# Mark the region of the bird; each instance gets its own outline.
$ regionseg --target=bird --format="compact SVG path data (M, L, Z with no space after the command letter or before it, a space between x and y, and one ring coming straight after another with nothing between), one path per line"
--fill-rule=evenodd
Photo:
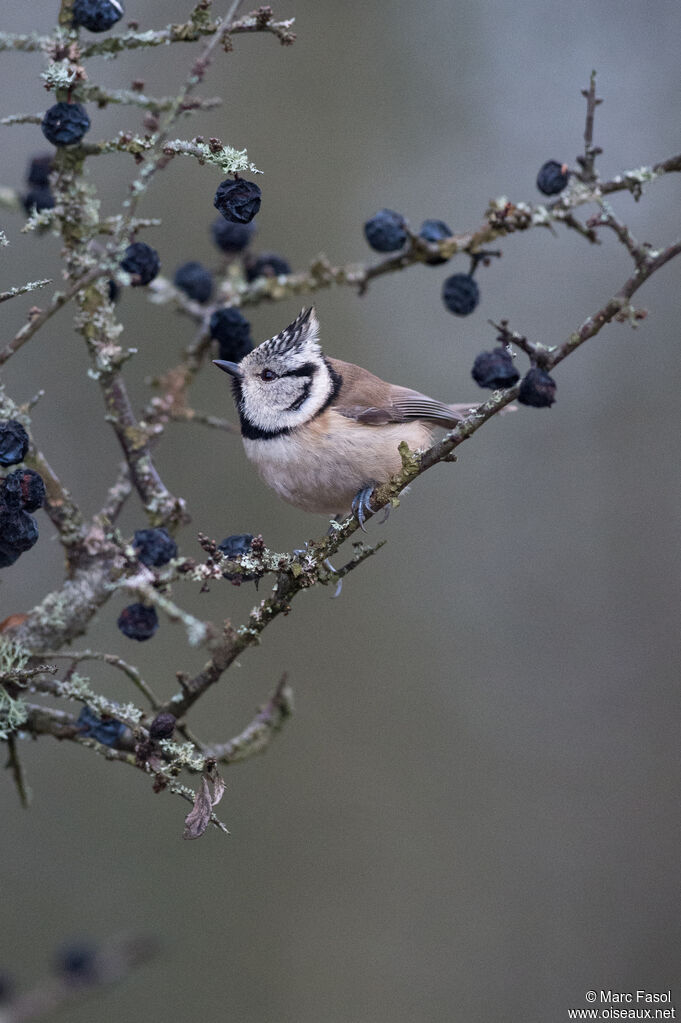
M319 339L319 323L314 307L303 309L296 319L278 334L255 347L237 363L219 359L212 362L231 376L245 452L263 480L285 501L302 510L339 518L353 512L364 530L366 516L373 513L370 502L372 490L402 468L398 444L405 440L411 450L429 447L434 427L450 429L476 407L472 404L445 404L410 388L386 382L364 368L323 354Z

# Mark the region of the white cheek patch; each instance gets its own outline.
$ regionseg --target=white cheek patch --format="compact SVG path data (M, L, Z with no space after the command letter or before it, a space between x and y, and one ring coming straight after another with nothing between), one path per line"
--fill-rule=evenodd
M272 433L292 430L310 421L325 405L331 393L332 383L326 366L322 363L311 377L288 378L293 382L290 387L276 387L277 383L282 384L286 377L272 384L270 394L267 384L254 387L244 386L243 395L243 411L247 419L260 430ZM303 399L297 408L291 408L300 398ZM305 396L306 384L309 390Z

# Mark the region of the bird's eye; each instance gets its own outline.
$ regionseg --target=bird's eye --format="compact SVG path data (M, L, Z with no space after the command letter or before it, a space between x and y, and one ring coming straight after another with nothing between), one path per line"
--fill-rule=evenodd
M260 376L263 381L271 381L275 379L277 375L273 370L266 368L261 372Z

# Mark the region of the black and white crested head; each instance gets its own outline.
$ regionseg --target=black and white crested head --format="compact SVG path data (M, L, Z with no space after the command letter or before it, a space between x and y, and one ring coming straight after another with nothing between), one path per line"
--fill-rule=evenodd
M257 350L270 357L280 355L295 357L297 353L303 353L307 359L312 355L321 356L321 350L319 342L319 324L314 307L310 307L302 310L293 322L272 338L262 343Z
M319 324L313 307L302 311L294 321L277 335L265 341L243 358L237 367L217 361L220 367L232 373L234 393L241 422L242 435L249 439L268 439L288 433L310 421L326 408L338 391L341 381L324 357L319 342Z

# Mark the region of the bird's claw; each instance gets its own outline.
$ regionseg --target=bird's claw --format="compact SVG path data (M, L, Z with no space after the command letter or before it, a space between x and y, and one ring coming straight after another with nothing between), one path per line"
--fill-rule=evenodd
M373 514L373 510L371 507L370 499L374 488L373 484L364 488L357 493L354 498L351 505L351 509L358 521L362 531L367 532L365 525L365 517L367 513Z

